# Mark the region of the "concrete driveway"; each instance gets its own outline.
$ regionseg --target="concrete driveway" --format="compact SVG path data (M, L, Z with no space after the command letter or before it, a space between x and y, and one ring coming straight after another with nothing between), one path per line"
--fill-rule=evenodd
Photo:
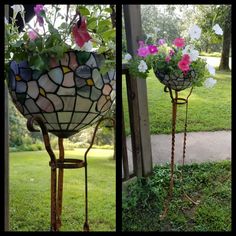
M231 131L217 131L213 132L187 132L187 139L186 154L185 163L198 163L212 161L227 160L231 160ZM171 153L171 143L172 135L167 135L162 134L160 135L151 135L152 155L153 161L153 165L157 164L161 164L170 163ZM175 141L175 163L182 163L183 137L183 133L178 133L180 134L176 134ZM133 172L131 138L127 136L127 145L129 161L129 166L131 173Z

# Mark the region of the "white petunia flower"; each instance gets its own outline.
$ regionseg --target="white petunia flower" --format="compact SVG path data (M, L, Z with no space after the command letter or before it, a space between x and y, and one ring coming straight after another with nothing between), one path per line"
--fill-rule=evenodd
M199 55L199 51L194 49L189 52L190 60L191 61L196 61L198 59Z
M193 25L189 30L189 34L192 40L195 39L199 39L201 35L201 30L197 25Z
M211 88L215 86L213 85L215 85L217 81L216 80L212 78L209 78L205 80L204 85L206 88Z
M16 14L17 16L18 12L23 12L24 10L24 6L22 5L14 5L10 7L13 9L15 16Z
M145 73L148 68L146 62L142 60L141 60L139 65L138 68L139 72L141 72Z
M93 47L92 42L90 41L86 42L85 42L82 48L84 51L88 52L92 51Z
M208 64L206 66L207 69L211 75L215 75L215 68L212 66Z
M215 24L212 29L214 30L217 35L223 35L223 32L220 26L218 25L220 24Z
M124 59L124 60L128 61L132 59L132 57L129 53L125 54Z
M190 61L196 61L198 59L199 55L199 51L194 49L194 46L192 45L188 45L183 49L182 53L184 54L188 54L190 58Z

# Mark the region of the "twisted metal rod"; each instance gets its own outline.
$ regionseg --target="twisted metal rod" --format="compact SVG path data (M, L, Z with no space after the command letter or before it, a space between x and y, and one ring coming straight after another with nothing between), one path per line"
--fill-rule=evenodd
M188 103L188 99L192 92L193 88L192 86L190 92L186 98L179 98L178 95L178 91L175 90L175 96L173 96L173 94L172 89L166 86L164 88L164 92L169 92L171 98L172 106L172 138L171 157L171 171L170 184L169 189L168 196L164 204L164 208L163 213L159 216L162 221L166 216L168 212L168 207L173 195L174 179L174 167L175 141L176 125L177 109L177 105L187 104L186 105L185 124L184 129L184 133L183 152L183 159L182 161L184 167L184 165L186 153L186 149L187 131L187 121ZM181 176L181 182L183 178L183 168L182 167ZM192 199L188 196L185 196L189 199Z

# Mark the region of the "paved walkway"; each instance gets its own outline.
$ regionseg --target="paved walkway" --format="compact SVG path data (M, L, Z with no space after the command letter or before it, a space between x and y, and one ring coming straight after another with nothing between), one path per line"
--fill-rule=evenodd
M186 156L185 163L198 163L210 161L227 160L231 160L231 131L217 131L213 132L188 132L187 137ZM170 163L171 153L171 135L151 135L153 165L158 164ZM175 140L175 163L182 163L183 136L183 132L176 135ZM131 140L129 136L127 139L127 145L129 160L129 166L131 173L133 170Z

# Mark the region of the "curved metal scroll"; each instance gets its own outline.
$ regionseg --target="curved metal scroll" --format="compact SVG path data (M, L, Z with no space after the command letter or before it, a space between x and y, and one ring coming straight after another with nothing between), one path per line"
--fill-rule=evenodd
M105 120L111 120L113 124L114 129L115 127L115 119L114 119L110 117L103 117L105 118L101 118L96 125L92 138L91 142L84 155L85 169L85 218L84 227L84 231L88 232L89 231L88 216L88 196L87 179L87 155L90 150L92 147L94 143L95 138L99 125Z

